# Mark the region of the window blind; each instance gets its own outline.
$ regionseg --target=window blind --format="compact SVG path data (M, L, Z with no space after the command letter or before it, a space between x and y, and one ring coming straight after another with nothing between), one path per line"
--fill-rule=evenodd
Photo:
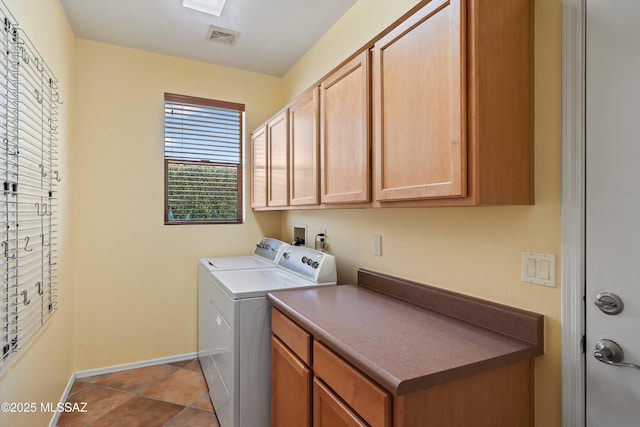
M0 198L0 368L6 367L12 356L32 339L57 309L57 266L57 188L59 180L57 152L57 121L59 101L58 82L22 29L18 25L4 3L0 2L0 17L3 21L0 39L4 53L0 58L0 180L2 187Z
M241 223L243 213L242 198L242 146L244 111L244 105L221 101L165 93L164 125L165 189L165 224L222 223Z

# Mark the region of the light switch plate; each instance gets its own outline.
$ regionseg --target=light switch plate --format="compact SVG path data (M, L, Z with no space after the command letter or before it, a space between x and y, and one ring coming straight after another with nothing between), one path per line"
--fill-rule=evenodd
M381 256L381 235L373 235L373 255L376 256Z
M529 252L522 252L522 282L552 287L556 288L556 255L552 254Z

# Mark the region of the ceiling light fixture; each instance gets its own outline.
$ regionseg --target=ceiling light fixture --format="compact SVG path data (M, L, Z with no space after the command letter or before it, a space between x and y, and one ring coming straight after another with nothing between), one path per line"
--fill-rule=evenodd
M226 0L183 0L182 2L184 7L196 10L205 13L217 16L220 16Z

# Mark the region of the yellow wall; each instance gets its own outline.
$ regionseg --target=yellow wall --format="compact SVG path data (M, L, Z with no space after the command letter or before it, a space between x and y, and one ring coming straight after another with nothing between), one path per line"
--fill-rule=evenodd
M203 256L247 253L258 238L266 235L291 239L291 226L307 224L310 237L326 227L328 249L337 256L340 283L354 282L357 267L366 267L542 313L546 318L546 354L536 360L536 427L560 427L560 290L523 284L520 280L520 252L527 250L560 254L560 126L561 0L535 0L535 117L536 205L522 207L340 210L252 213L246 191L247 224L227 226L163 226L162 100L164 91L246 103L248 133L415 4L417 0L360 0L282 79L72 38L58 0L5 0L61 81L61 168L60 309L42 334L0 374L0 401L57 402L72 372L196 352L197 310L196 260ZM51 414L0 415L0 425L23 426L46 425ZM372 234L382 234L382 257L371 256Z
M561 359L560 290L521 283L521 251L534 251L560 255L560 201L561 63L561 0L535 0L535 206L480 208L441 208L290 211L283 215L282 236L285 240L292 239L292 225L307 225L309 240L322 229L326 229L328 250L337 257L339 283L355 283L357 267L365 267L544 314L546 333L546 354L536 360L535 418L537 427L561 426ZM293 98L352 53L415 3L368 0L360 0L284 78L288 99ZM372 257L372 234L382 234L382 257ZM379 13L386 8L389 13Z
M324 76L328 72L358 50L364 46L384 29L416 5L421 0L359 0L352 7L285 75L283 79L285 92L287 99L291 100Z
M74 116L73 186L75 215L73 226L77 236L74 249L75 311L76 320L74 327L76 371L189 353L197 350L197 259L205 256L248 254L258 240L265 235L278 236L280 229L280 213L255 214L247 207L246 225L207 225L165 226L163 222L164 191L163 146L163 93L168 92L242 103L246 104L247 132L256 127L283 104L281 79L227 68L78 39L75 69L76 110ZM247 190L246 205L250 206Z
M0 375L0 402L37 403L37 411L33 413L0 413L0 426L27 427L47 425L53 414L40 411L40 402L58 403L73 372L72 343L73 285L70 272L70 259L72 226L70 204L72 197L70 190L71 175L69 170L70 134L73 86L72 58L74 51L73 36L59 2L43 1L38 3L21 0L4 0L18 22L45 60L59 81L61 99L64 103L59 108L59 169L62 180L58 188L60 201L59 211L58 294L58 309L46 326L9 364Z

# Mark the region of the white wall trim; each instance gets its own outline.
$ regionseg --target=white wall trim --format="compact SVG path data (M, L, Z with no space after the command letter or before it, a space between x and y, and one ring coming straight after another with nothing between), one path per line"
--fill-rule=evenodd
M585 94L585 0L563 0L562 101L562 195L561 199L562 247L562 290L561 294L562 314L562 426L567 427L585 427L585 360L581 342L585 332L584 296L585 292Z
M84 378L127 370L140 368L170 363L197 358L197 352L191 353L143 361L130 363L95 369L75 372L75 377L79 379Z
M59 402L66 402L67 399L73 386L74 382L76 378L75 373L71 375L71 376L63 392ZM57 427L58 420L61 414L60 412L55 412L49 424L49 427Z
M85 378L93 376L107 374L127 370L140 368L188 360L197 358L197 352L185 354L131 363L111 366L103 368L81 371L72 374L62 395L59 402L66 402L76 379ZM56 427L60 414L61 413L56 412L49 423L49 427Z

